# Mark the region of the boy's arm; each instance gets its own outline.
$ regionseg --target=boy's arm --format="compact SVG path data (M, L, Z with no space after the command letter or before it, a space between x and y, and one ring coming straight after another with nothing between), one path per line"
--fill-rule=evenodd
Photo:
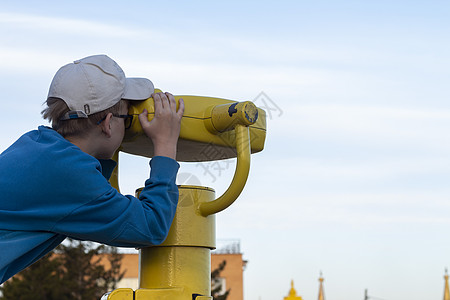
M151 167L150 178L145 182L145 186L138 199L129 195L125 196L119 193L107 183L106 179L98 172L84 179L86 189L75 191L63 199L69 204L76 204L81 199L86 197L86 192L92 195L99 194L96 198L79 206L56 222L50 231L66 235L77 239L94 241L115 246L132 247L140 247L160 244L166 238L175 214L178 198L178 189L174 182L179 166L176 161L167 157L159 156L153 158L150 163Z

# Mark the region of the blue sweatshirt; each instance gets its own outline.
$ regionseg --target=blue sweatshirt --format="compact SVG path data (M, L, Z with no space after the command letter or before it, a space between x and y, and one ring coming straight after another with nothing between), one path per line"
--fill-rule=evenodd
M167 157L153 157L150 163L151 172L139 199L129 195L125 196L119 193L109 184L108 179L115 165L112 161L100 161L82 151L51 128L41 126L36 130L26 133L0 155L0 284L31 264L53 249L67 237L104 243L109 245L127 247L142 247L160 244L165 240L174 217L178 200L178 191L175 180L179 165L175 160Z

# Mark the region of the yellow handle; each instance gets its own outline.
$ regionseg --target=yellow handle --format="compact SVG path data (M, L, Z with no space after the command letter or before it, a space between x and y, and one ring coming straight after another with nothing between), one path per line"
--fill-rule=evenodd
M253 125L257 121L258 117L258 110L255 104L249 101L243 102L237 102L218 105L213 106L209 108L206 112L205 116L209 116L209 118L205 118L205 125L208 130L212 133L216 134L220 132L223 132L234 129L235 125L239 124L247 126Z
M213 201L209 202L204 202L199 205L199 211L201 215L205 217L209 215L214 214L223 210L230 206L235 201L242 191L246 183L248 177L250 166L250 141L249 128L246 126L237 124L235 127L236 147L237 155L237 163L235 173L231 183L227 190L220 197Z

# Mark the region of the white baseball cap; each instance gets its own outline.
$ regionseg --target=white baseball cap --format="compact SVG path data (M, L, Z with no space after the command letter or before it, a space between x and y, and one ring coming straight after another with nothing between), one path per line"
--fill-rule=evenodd
M144 100L150 98L155 89L152 82L145 78L126 78L124 73L120 66L113 60L105 55L94 55L75 61L60 68L55 75L51 83L49 90L48 97L60 98L68 105L70 118L86 118L90 115L107 109L113 106L122 99L131 100Z

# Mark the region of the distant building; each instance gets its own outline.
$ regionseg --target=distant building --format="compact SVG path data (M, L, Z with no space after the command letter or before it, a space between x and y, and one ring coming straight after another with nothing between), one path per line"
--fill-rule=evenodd
M291 280L291 287L289 291L288 296L284 297L284 300L302 300L304 299L300 296L298 296L296 291L294 287L294 282L295 281Z
M323 285L324 278L323 277L321 272L319 279L318 279L320 283L319 286L319 291L318 300L325 300L325 297Z
M134 290L138 289L139 262L139 254L137 250L133 251L129 251L128 253L123 253L121 264L121 272L126 271L121 281L118 283L117 288L131 288Z
M225 241L221 240L218 244L217 250L212 251L211 258L211 270L216 269L222 261L227 261L224 270L220 273L221 280L220 282L222 286L222 293L224 293L228 290L230 290L226 300L243 300L244 289L243 284L243 272L245 269L247 261L243 260L243 256L240 250L240 244L239 240L229 240Z
M291 288L289 291L288 296L284 297L284 300L303 300L303 298L301 296L297 295L297 292L294 287L294 282L295 281L291 280ZM324 279L321 274L319 278L319 285L318 300L325 300L325 298L323 284ZM446 300L448 299L443 299Z
M450 300L449 284L448 281L449 278L448 273L446 268L444 278L445 282L444 291L444 295L443 300Z

